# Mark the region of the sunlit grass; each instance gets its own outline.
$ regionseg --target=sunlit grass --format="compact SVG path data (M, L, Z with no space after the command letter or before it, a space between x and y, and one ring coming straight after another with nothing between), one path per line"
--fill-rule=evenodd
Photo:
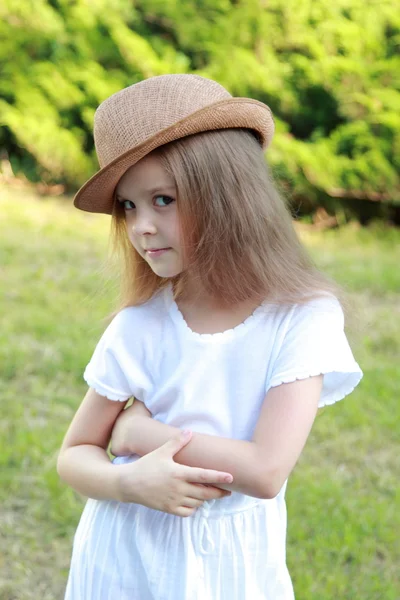
M68 567L72 538L82 507L82 500L58 481L55 469L56 454L67 426L86 389L81 375L105 323L104 318L113 310L116 286L113 278L108 281L104 267L107 250L109 217L82 213L72 208L70 199L37 199L31 192L4 191L1 198L0 343L0 437L1 509L0 600L23 599L53 600L61 598ZM321 233L300 226L301 235L317 263L350 290L355 319L349 333L355 355L364 371L364 381L348 399L320 412L304 453L289 482L287 496L289 517L288 560L296 590L296 600L398 600L400 596L398 565L400 560L398 494L399 403L400 289L400 231L377 226L364 230L350 224L341 230Z

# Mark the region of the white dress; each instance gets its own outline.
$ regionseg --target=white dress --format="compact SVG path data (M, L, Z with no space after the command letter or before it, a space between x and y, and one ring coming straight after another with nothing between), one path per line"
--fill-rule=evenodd
M319 406L335 403L351 392L361 379L362 373L354 359L343 329L343 313L337 300L329 296L303 305L281 306L262 304L243 324L222 333L201 335L191 331L174 301L170 286L143 306L126 308L115 317L101 338L84 375L88 385L111 400L125 400L132 396L145 403L155 419L177 427L219 436L250 440L266 393L270 387L323 373L325 378ZM263 500L237 493L223 499L207 502L191 517L181 518L134 504L88 499L75 536L65 600L294 600L294 594L286 563L286 527L285 484L275 499ZM115 458L116 463L138 460L136 456Z

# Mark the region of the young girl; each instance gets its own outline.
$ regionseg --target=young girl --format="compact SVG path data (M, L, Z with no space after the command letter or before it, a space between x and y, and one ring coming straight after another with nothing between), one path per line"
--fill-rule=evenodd
M343 314L334 286L313 267L295 235L289 213L273 185L262 154L275 130L269 108L256 100L232 97L218 83L193 75L167 75L148 79L114 94L99 107L95 119L95 139L101 170L80 189L74 204L82 210L111 214L116 245L122 253L122 305L100 340L83 376L90 387L65 437L58 461L59 476L88 498L75 538L66 598L72 600L293 600L293 590L285 559L286 525L285 491L287 479L302 451L319 407L336 402L352 391L363 375L353 357L343 329ZM111 463L106 452L112 435L112 452L119 456ZM130 397L134 403L123 412Z

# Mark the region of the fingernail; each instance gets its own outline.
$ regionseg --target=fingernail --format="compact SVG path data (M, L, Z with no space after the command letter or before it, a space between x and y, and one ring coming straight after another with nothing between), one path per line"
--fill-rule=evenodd
M189 430L182 430L182 434L185 439L189 437L191 435L191 431Z
M224 480L226 482L231 483L233 481L233 477L230 475L229 475L225 477Z

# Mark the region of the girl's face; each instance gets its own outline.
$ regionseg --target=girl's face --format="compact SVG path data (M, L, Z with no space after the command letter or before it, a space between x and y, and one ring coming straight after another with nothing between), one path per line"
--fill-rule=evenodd
M136 250L146 261L154 272L161 277L173 277L181 273L183 269L183 254L181 248L181 239L177 209L175 184L172 178L164 169L158 157L149 155L130 168L119 181L116 191L116 198L124 207L128 237Z

